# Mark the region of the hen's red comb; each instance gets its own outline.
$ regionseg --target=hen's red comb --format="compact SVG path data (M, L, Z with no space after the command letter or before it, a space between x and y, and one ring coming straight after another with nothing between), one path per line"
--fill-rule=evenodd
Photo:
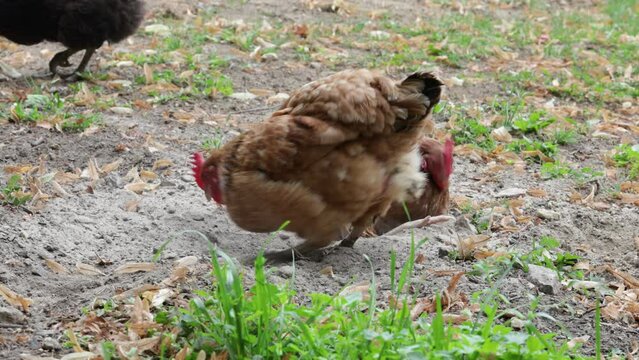
M452 174L453 170L453 157L454 143L452 139L448 137L445 141L443 154L444 162L444 170L445 170L447 175L448 175Z
M191 160L193 175L198 186L202 189L204 189L204 183L202 179L202 173L203 169L204 159L202 154L198 152L197 152L192 155Z

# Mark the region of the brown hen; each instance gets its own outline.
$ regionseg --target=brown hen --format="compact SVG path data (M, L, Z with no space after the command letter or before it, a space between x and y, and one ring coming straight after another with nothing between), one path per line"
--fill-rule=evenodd
M423 193L419 199L405 203L406 209L403 203L394 203L386 214L376 219L373 226L365 232L370 236L386 234L402 225L414 221L413 225L401 228L407 228L428 225L449 220L449 217L442 216L448 210L449 194L449 178L453 171L453 149L454 145L451 139L447 139L443 145L435 139L424 137L420 142L419 147L422 158L420 170L428 176Z
M241 228L255 232L272 232L290 220L287 230L295 232L305 241L294 249L303 254L326 246L348 234L347 241L354 242L377 217L384 214L393 202L412 201L422 196L426 178L419 170L420 158L417 146L427 116L440 99L442 84L434 75L424 72L415 73L398 83L376 72L362 69L343 71L305 85L296 91L271 117L235 138L221 148L213 151L205 162L200 154L195 155L194 170L197 183L205 192L208 198L225 205L232 220ZM291 259L291 250L267 254L268 259Z

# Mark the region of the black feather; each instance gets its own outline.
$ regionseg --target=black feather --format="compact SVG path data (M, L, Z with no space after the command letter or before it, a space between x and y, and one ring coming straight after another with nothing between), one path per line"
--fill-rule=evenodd
M0 0L0 35L16 43L24 45L32 45L45 41L58 42L75 51L97 49L106 41L113 43L121 41L134 33L140 25L144 17L144 4L142 0Z

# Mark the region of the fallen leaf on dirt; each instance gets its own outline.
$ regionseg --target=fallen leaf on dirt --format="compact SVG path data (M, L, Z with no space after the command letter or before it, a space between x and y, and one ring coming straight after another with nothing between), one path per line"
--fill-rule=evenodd
M547 196L548 195L546 191L542 189L536 188L532 188L527 190L527 194L534 197L542 198Z
M7 174L24 174L30 171L33 167L32 165L8 165L10 166L5 166L3 170Z
M68 197L69 195L62 187L59 183L53 180L52 179L51 184L53 189L56 195L60 196L61 197Z
M105 165L101 168L100 167L100 172L104 174L107 174L115 170L117 170L122 163L123 161L124 160L120 158L120 159Z
M51 259L45 259L45 263L54 273L59 274L67 274L69 273L67 269L63 266L55 261Z
M156 266L154 263L129 263L121 266L114 270L114 274L125 274L139 272L146 272L155 270Z
M637 289L639 288L639 280L638 280L631 275L622 271L613 268L613 267L609 265L605 265L604 264L603 269L624 282L626 286L630 288Z
M425 255L424 254L420 252L421 253L418 253L416 257L414 262L417 264L421 264L425 263L426 259Z
M80 345L76 335L74 331L70 329L68 329L64 332L72 346L75 353L82 353L83 351L82 347Z
M164 289L160 289L153 297L151 301L151 305L156 308L159 308L167 299L171 297L175 294L171 289L165 288Z
M171 273L170 277L163 280L162 283L163 284L167 286L173 286L186 280L186 278L189 272L189 268L185 266L181 266L173 269L172 273Z
M512 140L512 136L505 127L502 126L493 130L491 133L491 137L496 141L506 143L510 143Z
M162 170L170 167L174 165L174 164L171 160L167 159L161 159L156 161L155 161L152 168L154 169L152 170Z
M81 263L77 263L76 266L77 271L82 274L87 275L93 276L102 275L106 275L98 269L93 266L86 264Z
M248 90L248 91L257 96L261 97L266 96L270 96L274 95L274 92L272 90L266 89L252 88Z
M130 354L132 349L136 348L136 353L138 354L155 349L159 345L161 338L159 335L154 337L148 338L132 341L118 341L114 342L119 353L125 359L134 359L127 356L127 354Z
M29 299L19 295L4 285L0 283L0 294L7 302L13 306L17 307L22 308L23 311L28 312L30 306L33 302Z
M359 296L362 301L368 301L370 298L370 284L368 280L367 280L354 284L343 289L339 294L339 295L344 297Z
M137 194L141 194L145 191L150 191L154 190L158 188L160 184L154 184L156 185L146 183L146 182L141 181L139 182L133 183L125 185L124 188L129 191L133 192Z
M147 182L152 181L158 179L159 176L155 173L151 171L147 170L143 170L141 171L140 171L139 175L141 179Z
M138 296L144 292L148 291L159 290L160 288L159 286L150 284L145 284L129 290L128 290L114 296L113 295L113 299L117 301L121 301L129 298L134 296Z
M468 260L472 258L474 250L480 246L484 244L489 240L490 240L490 236L486 235L473 235L469 237L461 240L457 242L457 247L459 254L460 259Z
M20 359L23 360L58 360L57 358L51 357L43 357L26 354L20 354Z
M101 358L102 357L98 355L91 352L81 351L83 352L77 352L68 354L62 357L60 360L96 360Z
M189 267L195 265L199 261L198 257L194 256L187 256L177 260L173 263L174 268L181 267Z
M319 271L320 274L333 278L334 278L334 276L333 267L329 265L323 268Z
M442 316L445 323L448 324L459 325L467 321L470 318L466 315L462 314L443 314Z
M153 71L149 64L145 63L143 66L143 71L145 78L145 84L147 84L148 85L153 83L154 82Z
M566 344L569 349L572 349L579 344L584 344L588 342L591 336L585 335L584 336L576 337L572 339Z
M87 168L83 169L81 174L81 178L86 178L90 179L94 181L99 179L99 175L98 168L96 161L94 158L93 158L89 160Z

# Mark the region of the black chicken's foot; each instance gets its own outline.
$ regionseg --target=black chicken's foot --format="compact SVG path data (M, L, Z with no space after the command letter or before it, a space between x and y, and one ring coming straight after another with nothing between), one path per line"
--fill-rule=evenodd
M68 60L72 55L82 50L80 49L68 49L56 54L49 64L50 71L54 74L56 74L66 81L71 82L82 80L85 78L80 74L84 72L92 56L95 52L96 48L87 48L79 65L72 73L62 73L58 71L58 67L67 67L71 66Z
M456 219L452 216L446 215L440 215L438 216L429 216L422 219L407 222L385 233L384 235L392 235L400 232L407 229L411 229L425 227L436 224L445 222Z

